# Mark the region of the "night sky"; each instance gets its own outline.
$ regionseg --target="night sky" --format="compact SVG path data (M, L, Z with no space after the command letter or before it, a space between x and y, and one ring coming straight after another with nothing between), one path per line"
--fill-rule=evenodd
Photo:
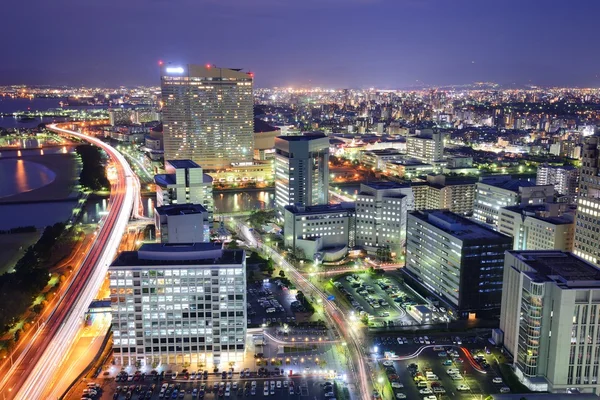
M118 85L159 84L158 60L176 63L206 63L254 71L258 87L298 86L403 88L426 85L464 84L479 81L491 81L506 85L561 85L600 87L600 59L598 21L600 1L596 0L213 0L0 0L0 37L3 45L0 55L0 84L61 84L114 86Z

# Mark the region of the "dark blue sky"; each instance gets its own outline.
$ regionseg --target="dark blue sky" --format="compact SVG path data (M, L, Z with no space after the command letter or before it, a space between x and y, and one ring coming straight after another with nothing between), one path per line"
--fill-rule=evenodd
M3 46L0 59L0 83L118 85L159 84L157 60L187 63L212 63L219 66L243 68L255 72L257 86L320 85L330 87L363 87L398 88L421 84L430 85L462 84L477 81L492 81L505 84L600 86L600 58L597 18L600 13L600 0L229 0L2 0L0 34Z

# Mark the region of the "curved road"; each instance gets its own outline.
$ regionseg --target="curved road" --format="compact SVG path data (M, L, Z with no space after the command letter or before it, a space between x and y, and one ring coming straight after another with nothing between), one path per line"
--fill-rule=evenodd
M49 125L49 129L55 132L76 137L102 148L114 162L117 172L117 181L112 185L108 215L101 222L100 229L91 248L67 289L61 296L55 309L51 312L49 317L31 337L27 346L0 381L0 390L7 399L39 399L47 384L56 372L56 368L68 353L83 320L84 314L95 297L106 275L109 266L116 254L118 247L131 215L137 213L133 208L136 196L137 180L125 158L112 147L95 138L61 128L56 125Z

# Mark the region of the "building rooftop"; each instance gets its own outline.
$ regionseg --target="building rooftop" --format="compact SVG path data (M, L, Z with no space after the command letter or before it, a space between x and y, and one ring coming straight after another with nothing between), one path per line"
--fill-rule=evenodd
M182 159L180 160L167 160L166 162L170 164L173 168L179 169L190 168L200 168L202 167L195 162L189 159Z
M240 249L232 250L224 250L221 243L193 243L171 244L152 243L142 245L138 251L129 251L121 252L113 262L110 268L140 266L172 266L189 265L242 264L245 260L245 251Z
M432 210L428 211L416 211L409 213L409 218L413 217L430 224L448 233L462 241L473 240L494 240L501 239L512 243L512 238L488 228L461 216L446 210Z
M505 179L493 177L483 177L480 179L480 183L485 184L507 190L515 192L519 192L519 187L531 187L536 186L536 182L524 179L514 179L511 177L504 177Z
M185 203L183 204L178 204L168 205L156 208L157 214L170 216L171 215L182 215L203 213L207 212L206 208L200 204L189 204Z
M526 264L534 270L534 272L525 272L533 279L539 282L554 282L567 288L571 287L600 286L600 269L568 252L553 250L543 250L514 251L512 250L508 252Z
M382 155L399 155L404 154L399 151L399 150L392 148L388 148L384 149L380 149L366 150L364 152L365 154Z
M351 202L343 202L338 204L330 204L307 206L297 206L299 205L286 206L285 209L296 215L306 215L324 213L340 211L353 211L355 208L355 203Z
M278 139L290 142L307 141L323 138L327 138L326 134L320 133L304 133L306 134L295 136L278 136L277 139Z
M158 174L154 176L154 180L156 184L162 187L166 187L169 185L176 185L176 175L174 174ZM210 175L206 174L203 174L203 183L212 183L213 179Z
M377 182L373 182L361 183L361 186L366 186L376 190L391 189L396 189L407 188L411 186L408 184L404 184L395 182L387 181L379 181Z
M575 210L562 203L547 203L543 204L522 206L518 205L504 207L504 209L520 214L523 216L527 216L557 225L562 225L571 224L574 222L575 214ZM562 206L566 208L563 209L559 208Z

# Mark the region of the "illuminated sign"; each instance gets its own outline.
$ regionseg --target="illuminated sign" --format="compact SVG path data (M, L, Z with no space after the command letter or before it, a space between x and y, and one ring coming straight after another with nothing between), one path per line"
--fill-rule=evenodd
M183 67L167 67L166 70L167 73L183 73L184 71Z

